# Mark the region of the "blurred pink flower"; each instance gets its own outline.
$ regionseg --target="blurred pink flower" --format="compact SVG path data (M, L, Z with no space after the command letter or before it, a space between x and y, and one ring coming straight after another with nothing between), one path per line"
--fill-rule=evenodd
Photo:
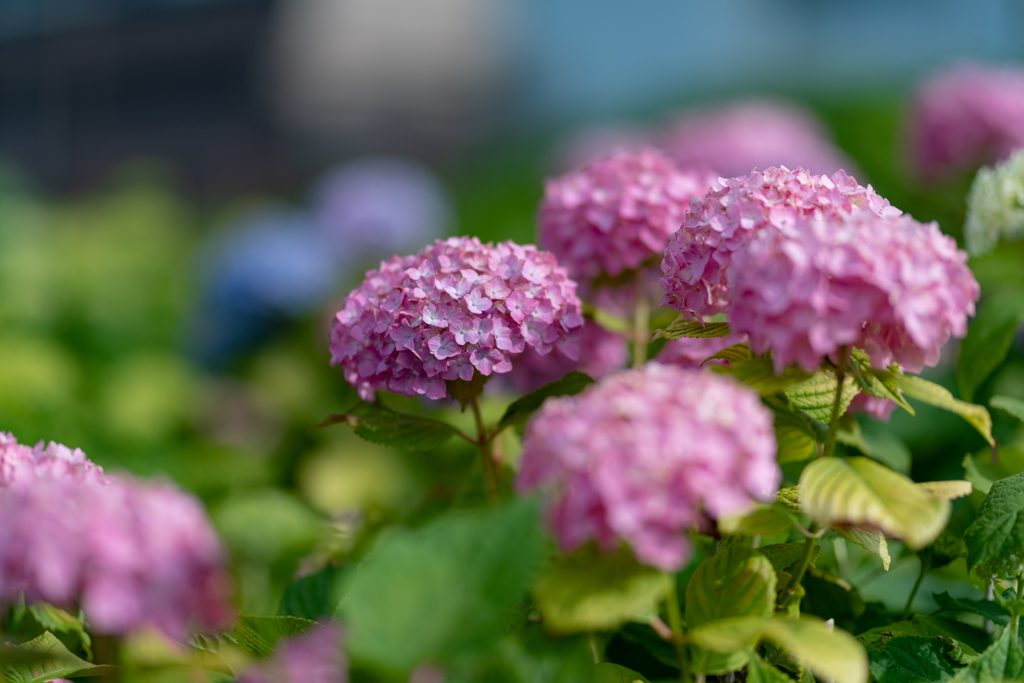
M368 273L361 286L348 295L345 306L336 316L331 333L332 364L341 364L346 378L365 400L372 400L374 389L384 389L409 396L423 394L434 400L447 395L446 381L472 379L476 371L485 376L512 370L512 358L529 346L542 356L556 348L572 359L578 358L578 342L583 322L575 284L549 253L510 242L483 245L477 238L459 237L437 242L413 256L395 257Z
M520 471L516 483L518 491L543 490L549 498L548 519L561 548L569 551L593 539L606 549L614 549L620 540L628 543L640 561L667 571L677 570L691 554L685 531L711 518L741 512L757 500L770 500L782 476L775 460L776 448L772 415L755 393L730 379L709 373L649 362L645 367L613 374L576 396L549 399L527 425Z
M881 216L897 216L901 213L869 187L862 187L842 170L829 177L813 175L802 169L774 168L722 181L725 186L712 188L704 197L693 200L682 228L671 236L665 249L660 282L666 294L661 303L696 319L726 310L728 305L733 254L764 229L781 230L804 218L815 218L838 224L862 213Z
M776 370L794 362L806 370L813 370L845 344L865 349L875 367L884 368L897 361L908 372L919 373L924 365L936 365L942 345L953 335L961 337L966 333L968 315L973 315L980 288L966 264L968 254L958 249L954 240L942 234L935 223L922 224L907 216L883 218L867 213L840 221L820 217L799 220L778 230L763 230L733 254L731 304L727 315L732 330L748 334L754 353L772 352Z
M912 151L918 170L923 177L939 179L959 171L967 171L1005 159L1013 151L1024 146L1024 68L987 66L976 64L962 64L936 74L921 85L914 98L909 123Z
M894 401L884 398L877 397L862 391L853 398L848 408L848 413L863 413L869 415L875 419L888 422L897 405Z
M711 173L682 170L660 152L647 148L634 152L618 152L607 158L591 163L580 171L548 180L538 214L538 243L552 252L571 277L587 284L601 276L619 276L623 271L638 269L647 261L661 253L670 235L681 225L691 197L703 195L718 177Z
M738 333L731 333L722 337L708 338L685 338L667 342L657 356L657 361L666 364L687 368L700 368L706 359L725 348L746 341L746 336ZM708 362L707 365L724 364L728 361L716 359Z
M52 442L45 446L42 441L31 447L19 444L13 434L0 432L0 489L9 487L16 484L31 484L36 478L64 478L83 481L100 482L107 480L102 468L92 463L81 449L70 449L64 445Z
M579 358L576 362L559 352L552 352L543 356L528 348L517 358L513 369L509 376L509 380L519 392L529 392L545 384L559 379L571 371L579 371L597 379L626 366L629 359L629 350L626 340L620 335L609 331L589 319L585 324L579 344Z
M342 631L338 625L329 622L318 624L297 635L281 641L270 659L245 671L238 679L238 683L348 683L347 662L341 649Z
M791 103L767 100L749 100L717 108L699 109L680 117L670 126L664 137L664 149L680 166L711 168L728 177L744 175L753 171L782 166L806 168L818 174L831 174L841 169L855 171L850 161L830 140L821 122L809 111Z

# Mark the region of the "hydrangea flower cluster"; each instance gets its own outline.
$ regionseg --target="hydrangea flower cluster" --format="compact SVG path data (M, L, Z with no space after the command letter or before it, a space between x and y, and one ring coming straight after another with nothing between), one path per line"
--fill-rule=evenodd
M935 223L922 224L907 216L883 218L869 213L839 221L824 219L799 220L778 230L763 230L732 255L732 301L727 315L732 330L748 334L753 352L763 353L771 349L777 370L793 362L810 371L819 367L824 356L833 356L844 345L857 345L869 354L874 367L886 367L895 361L914 374L938 362L941 347L951 335L963 336L981 290L966 264L967 254L958 249L954 240L942 234Z
M548 400L528 424L524 439L521 467L516 484L519 491L541 489L549 495L549 522L561 547L568 551L594 539L605 549L613 549L620 540L627 543L640 561L669 572L677 569L689 558L690 546L684 530L709 520L743 511L756 501L770 499L782 478L775 460L776 447L771 412L761 404L757 394L722 376L650 362L642 368L620 372L574 396Z
M991 251L1001 239L1018 240L1024 237L1024 151L1014 154L1004 162L993 168L987 167L980 169L974 180L967 198L967 216L964 228L964 236L968 252L974 255L982 255Z
M78 599L92 627L100 633L121 634L149 623L175 638L184 636L191 622L208 629L224 626L231 613L228 603L230 597L220 544L199 501L169 484L143 484L127 478L103 477L101 469L87 460L82 452L51 443L45 450L20 447L9 434L4 436L1 458L5 474L0 494L0 602L10 604L23 592L28 599L67 605Z
M245 671L238 679L238 683L348 683L347 662L341 650L342 633L340 627L332 622L318 624L298 635L284 640L276 649L273 656L266 662Z
M742 175L775 166L802 167L817 173L833 173L841 168L851 168L849 159L833 145L820 121L810 111L790 103L768 100L748 100L717 108L698 110L682 117L669 127L663 143L667 152L680 166L712 168L728 177Z
M582 171L547 180L538 216L538 242L551 251L574 279L587 283L603 275L616 276L627 270L638 269L651 257L661 253L669 237L681 224L691 198L702 196L718 177L709 172L682 170L660 152L647 148L634 152L621 151L587 166Z
M913 153L920 171L925 177L938 178L1006 158L1014 150L1024 146L1024 69L963 64L938 74L922 84L915 97L910 120Z
M583 321L575 284L550 253L513 243L483 244L476 238L460 237L437 242L413 256L395 257L368 273L361 286L348 295L344 308L336 315L331 334L332 364L341 364L348 382L357 387L361 397L370 401L376 388L410 396L423 395L436 400L448 394L447 380L471 380L476 372L484 376L511 371L513 357L529 346L542 355L556 348L575 361Z
M854 396L849 405L847 411L850 413L862 413L868 415L877 420L888 421L897 406L895 402L889 399L874 396L863 391Z
M722 337L704 338L684 338L667 342L657 356L658 362L686 368L700 368L709 357L730 346L746 341L746 335L733 332ZM727 361L717 359L708 361L707 365L728 363Z
M734 253L746 244L756 234L766 229L782 230L802 219L818 219L838 224L862 213L880 216L897 216L902 214L869 187L863 187L841 170L830 176L813 175L802 169L791 171L784 167L772 168L723 181L724 186L712 188L706 195L693 201L682 228L671 236L665 249L660 282L666 294L661 303L696 319L726 310L729 300L731 262Z
M629 359L629 350L626 340L620 335L609 331L592 321L587 320L579 344L579 358L575 362L559 352L553 352L543 356L531 349L526 349L518 359L508 379L520 392L529 392L545 384L559 379L571 371L581 371L595 379L599 379L626 366Z

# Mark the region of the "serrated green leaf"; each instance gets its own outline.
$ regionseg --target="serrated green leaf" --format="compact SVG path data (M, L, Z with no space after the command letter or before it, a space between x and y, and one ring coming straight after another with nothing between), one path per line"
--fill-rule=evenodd
M516 424L525 422L542 404L547 398L568 395L574 395L579 393L595 381L583 372L573 371L558 380L544 385L533 391L526 394L511 404L506 410L498 425L499 430Z
M620 665L612 663L603 662L594 665L593 683L649 683L647 678L638 673Z
M990 413L982 406L965 402L955 398L944 387L915 376L903 374L892 374L893 380L898 387L908 396L928 404L960 415L980 433L990 445L995 445L991 432L992 426Z
M957 380L961 395L967 400L971 400L974 393L1003 361L1009 350L1019 324L1024 321L1024 302L1018 293L986 299L968 329L967 335L961 344L956 371Z
M958 621L937 616L916 614L909 621L904 620L868 630L857 637L867 645L876 642L881 638L904 635L952 638L960 644L966 655L975 654L980 650L986 649L991 644L991 639L985 631Z
M334 612L335 605L332 600L332 588L341 571L337 568L328 566L315 573L298 578L286 588L279 603L277 614L281 616L290 616L313 620L330 615Z
M673 323L666 328L655 331L653 338L658 339L662 338L670 340L676 340L684 338L707 338L722 337L731 333L727 322L708 322L703 324L699 322L692 322L680 315Z
M884 370L877 370L871 366L870 358L867 353L860 349L852 348L849 360L849 370L853 375L861 390L876 397L891 400L910 414L914 416L915 412L906 400L893 380L894 373Z
M1024 671L1024 652L1022 652L1020 642L1013 631L1007 627L1003 632L999 639L983 652L977 659L967 666L959 670L952 680L956 683L999 683L1010 680L1020 680L1021 675Z
M864 648L848 633L832 628L819 619L810 617L782 618L739 617L706 624L689 631L689 637L700 646L719 652L730 652L747 649L766 638L773 641L818 676L831 679L837 683L865 683L868 679L868 662Z
M38 637L22 645L12 649L43 657L42 661L22 664L4 664L4 680L8 683L40 683L58 678L106 675L115 669L110 666L93 664L79 658L73 654L48 630Z
M823 458L813 462L803 470L800 480L800 499L803 512L821 525L859 526L878 529L889 535L903 540L911 547L917 549L928 545L943 529L951 511L950 502L933 498L917 487L912 480L865 457L844 458Z
M1024 421L1024 401L1014 398L1006 396L993 396L989 402L990 406L997 408L1015 417L1019 420Z
M897 637L881 639L867 649L871 673L876 683L940 683L953 677L959 667L946 653L949 648L947 639L936 637L914 636L899 636Z
M378 403L359 402L345 413L331 415L313 429L323 428L336 424L348 424L359 437L371 443L408 451L418 451L437 450L459 432L452 426L440 421L420 416L394 411Z
M802 410L812 417L827 423L831 420L833 406L839 385L837 377L834 372L822 370L815 373L805 381L787 387L784 392L791 406ZM844 377L839 416L843 415L853 398L861 391L852 377Z
M287 616L243 616L239 617L238 622L231 634L241 650L252 657L264 658L270 655L278 642L282 639L302 632L316 623L312 620Z
M974 521L966 530L964 537L968 552L968 568L973 570L983 565L987 568L986 573L1016 572L1016 567L1024 562L1024 472L994 482L989 492L978 511Z
M753 509L742 514L723 517L718 520L719 531L728 534L741 534L749 536L759 535L766 536L785 532L793 527L793 521L785 507L778 503L774 505L758 505Z
M781 375L776 375L771 359L764 357L752 357L746 360L733 362L726 366L715 366L713 370L718 373L731 375L739 381L757 391L763 396L779 393L791 386L807 380L811 375L794 366L786 368Z
M869 552L879 557L882 561L884 570L888 572L891 560L888 550L887 541L883 533L876 529L868 529L852 526L833 526L832 529L845 539L863 548Z
M740 342L729 346L722 349L705 359L701 364L702 366L708 362L714 360L724 360L732 362L746 360L750 358L752 354L748 344L744 342Z
M53 633L62 633L71 634L77 637L87 657L92 658L91 637L87 631L83 619L72 615L48 603L41 602L28 605L27 610L43 630Z
M940 593L932 593L933 599L940 610L945 611L966 612L978 614L992 622L1001 626L1005 626L1009 623L1010 615L1006 608L993 601L987 600L978 600L966 598L955 598L947 592Z
M345 578L339 611L346 625L349 655L364 665L393 672L406 672L425 660L444 662L465 651L492 641L502 628L507 614L513 611L541 567L546 547L536 501L519 499L481 513L450 513L415 530L393 528L382 534L366 558Z
M611 629L630 621L646 622L658 614L658 606L672 588L669 576L650 567L640 564L627 552L604 554L589 547L553 562L541 575L533 587L535 603L543 618L545 626L555 633L569 633Z

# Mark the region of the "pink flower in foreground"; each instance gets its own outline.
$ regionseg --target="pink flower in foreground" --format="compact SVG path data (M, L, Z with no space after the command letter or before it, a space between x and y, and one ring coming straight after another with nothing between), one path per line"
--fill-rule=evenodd
M922 84L915 96L909 123L913 153L919 171L926 177L938 178L1005 159L1013 151L1024 146L1024 69L1017 67L996 67L971 64L963 64L937 74Z
M864 187L840 170L830 177L813 175L802 169L791 171L783 167L725 180L722 188L713 188L704 196L693 201L682 228L671 236L665 249L660 282L666 294L661 303L696 319L726 310L729 300L731 263L734 252L742 248L753 236L766 229L777 230L783 229L802 219L813 218L839 224L861 214L896 216L902 213L868 187Z
M17 484L30 484L37 478L65 478L83 481L98 482L106 480L103 469L88 460L84 452L77 448L73 450L61 444L51 442L44 447L42 440L33 447L19 444L12 434L0 432L0 488L4 488Z
M660 152L648 148L635 152L620 152L587 166L581 171L548 180L538 214L538 243L552 252L572 277L582 282L588 282L603 275L616 276L627 270L638 269L647 261L662 252L669 236L679 228L692 197L703 195L718 177L711 173L681 170Z
M731 333L722 337L708 338L684 338L667 342L657 356L658 362L686 368L700 368L708 358L725 348L746 341L746 336L738 333ZM705 365L723 364L727 361L715 359Z
M888 218L864 215L849 221L802 220L781 230L764 230L733 255L731 305L728 314L732 330L748 334L754 353L772 352L777 370L793 362L810 371L819 367L824 357L834 355L842 345L853 345L865 349L875 367L886 367L896 361L908 372L919 373L924 365L936 365L942 345L953 335L961 337L966 333L968 315L973 315L980 288L966 264L968 254L958 249L954 240L942 234L935 223L922 224L907 216Z
M541 489L549 495L548 521L562 549L571 550L594 538L605 549L613 549L621 539L628 544L641 562L669 571L677 569L688 559L691 549L684 531L707 520L743 511L756 500L770 500L780 480L771 412L761 404L757 394L722 376L650 362L642 368L616 373L576 396L549 399L527 425L517 490Z
M477 238L459 237L437 242L413 256L395 257L368 273L361 286L348 295L345 306L336 316L331 333L332 364L341 364L347 381L357 388L363 398L370 401L376 388L411 396L423 394L432 399L443 398L447 392L446 381L472 379L475 374L509 373L513 358L529 347L543 355L556 348L572 359L578 358L578 341L583 323L575 284L550 254L510 242L483 245Z
M576 362L559 352L553 352L543 356L528 348L516 361L515 367L509 375L510 382L521 392L529 392L545 384L559 379L571 371L579 371L597 379L626 366L629 359L629 349L626 341L621 335L610 332L593 321L587 320L579 344L579 358Z
M278 645L271 659L244 672L238 679L238 683L348 683L347 662L341 650L342 633L340 627L333 623L321 623L300 634L284 640Z
M820 121L809 111L793 104L768 100L750 100L718 108L699 110L679 118L669 129L663 142L667 152L680 166L711 168L728 177L743 175L753 171L782 166L806 168L817 174L831 174L842 168L851 169L850 161L830 140Z

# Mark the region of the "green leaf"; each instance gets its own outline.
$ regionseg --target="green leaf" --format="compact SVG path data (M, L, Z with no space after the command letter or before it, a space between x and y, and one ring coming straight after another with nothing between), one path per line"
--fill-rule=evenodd
M440 448L459 432L454 427L438 420L391 410L379 403L360 402L343 414L331 415L312 429L317 429L343 423L350 425L358 436L369 442L408 451L428 451Z
M987 494L991 488L993 482L1019 473L1024 472L1024 451L1012 447L1000 446L995 457L991 449L986 448L972 456L966 456L962 463L965 469L965 479L971 482L975 490Z
M933 599L941 611L948 611L967 612L977 614L1001 626L1006 626L1009 622L1010 614L1004 607L993 601L953 597L948 592L932 593Z
M584 373L573 371L558 380L544 385L533 391L526 394L508 406L498 425L499 430L524 422L541 406L545 399L552 397L577 394L584 390L587 386L594 383L593 379Z
M872 367L869 355L861 349L853 348L850 355L848 369L853 375L862 390L876 397L890 399L913 416L915 412L894 382L895 373L887 370L879 370Z
M779 393L789 387L807 380L811 375L795 366L791 366L785 369L781 375L776 375L771 359L766 357L755 356L746 360L734 362L727 366L715 366L713 370L722 374L730 374L739 381L757 391L763 396Z
M394 528L384 532L366 558L345 578L340 612L346 624L350 656L365 665L393 672L406 672L427 659L442 662L476 646L490 642L501 630L507 614L513 611L540 568L547 547L539 523L539 513L535 501L519 499L485 512L450 513L415 530Z
M702 323L689 321L683 316L679 316L673 323L666 328L655 331L653 339L663 338L671 340L676 340L684 338L707 338L722 337L728 335L730 331L728 324L724 322L714 322Z
M761 658L755 654L750 657L747 673L746 683L792 683L792 679L788 676L778 669L764 662Z
M776 572L785 570L795 564L802 555L805 543L787 543L773 544L760 547L756 550L767 558ZM813 566L818 554L820 553L820 546L815 546L814 557L811 562L811 566Z
M882 561L884 570L888 572L891 560L888 550L887 540L882 532L876 529L868 529L852 526L835 526L831 529L837 532L840 536L879 557Z
M740 342L729 346L722 349L705 359L701 364L702 366L712 360L724 360L732 362L746 360L750 358L752 354L748 344L744 342Z
M938 481L921 482L917 484L917 488L930 497L941 500L953 500L970 495L973 490L973 486L969 481L961 480L944 480Z
M985 631L958 621L937 616L917 614L910 621L904 620L867 630L858 636L861 641L869 645L883 638L904 635L950 638L958 642L965 655L969 656L987 648L992 640Z
M593 683L648 683L648 679L638 673L620 665L612 663L603 662L595 665L592 679Z
M327 566L317 572L297 579L285 589L279 604L277 616L289 616L315 620L333 614L335 606L332 600L332 590L336 579L340 572L338 568Z
M824 440L825 430L818 434L820 424L805 413L792 408L783 396L767 396L762 400L773 410L777 445L777 461L782 464L807 460L817 455L816 439Z
M888 431L882 431L874 429L869 429L862 432L862 438L870 451L864 454L898 472L909 475L912 462L912 454L905 444L900 438Z
M719 518L718 527L722 533L731 534L741 534L749 536L759 535L764 536L779 534L787 531L793 527L793 521L785 507L780 502L772 505L758 505L754 509L742 514Z
M240 649L247 654L259 658L264 658L270 655L278 642L283 638L298 634L316 623L311 620L288 616L240 616L237 624L231 634Z
M904 540L911 548L918 549L930 544L943 529L950 515L951 507L949 501L933 498L917 487L912 480L865 457L855 457L846 459L833 457L816 460L803 469L800 480L800 499L803 512L821 525L847 525L879 529L885 534Z
M646 622L658 614L658 606L671 589L670 576L639 563L629 553L622 551L609 556L589 547L555 561L542 573L534 586L533 595L546 627L557 634L611 629L630 621Z
M950 392L941 386L918 377L910 375L893 373L892 376L895 383L906 395L928 404L960 415L980 433L990 445L995 445L991 432L992 426L990 413L982 406L955 399Z
M834 372L823 370L815 373L805 381L787 387L784 392L790 403L793 407L803 410L812 417L827 423L831 420L832 411L838 387L838 379ZM843 415L853 398L859 393L860 389L852 377L845 377L841 399L839 415Z
M10 683L39 683L57 678L61 678L105 675L113 671L114 667L90 663L75 656L51 633L47 631L38 637L14 649L22 651L28 654L42 656L43 660L24 664L4 664L4 680Z
M870 669L876 683L940 683L953 677L959 667L947 655L950 645L949 639L937 637L913 636L900 636L891 638L883 638L867 648L870 661Z
M92 658L91 637L87 631L83 619L72 615L65 611L45 602L29 604L27 611L43 630L53 633L63 633L76 636L81 645L82 649L88 658Z
M961 344L956 371L956 376L961 395L967 400L971 400L974 393L1003 361L1008 353L1018 326L1024 319L1024 302L1018 294L998 296L986 300L971 323L966 337Z
M989 402L990 406L997 408L1015 417L1019 420L1024 421L1024 401L1014 398L1006 396L993 396Z
M983 652L975 661L958 671L952 680L957 683L1001 683L1005 680L1019 680L1024 670L1024 653L1022 653L1020 642L1013 631L1007 627L1003 632L999 639Z
M984 566L986 574L1016 573L1016 567L1024 561L1024 472L994 482L989 492L978 511L974 521L966 530L964 537L968 552L968 568L972 570Z
M868 679L868 661L863 647L849 634L841 630L835 630L819 619L809 617L781 618L738 617L703 625L688 632L690 639L705 648L719 652L731 652L748 649L764 638L772 640L819 677L831 679L837 683L865 683Z

